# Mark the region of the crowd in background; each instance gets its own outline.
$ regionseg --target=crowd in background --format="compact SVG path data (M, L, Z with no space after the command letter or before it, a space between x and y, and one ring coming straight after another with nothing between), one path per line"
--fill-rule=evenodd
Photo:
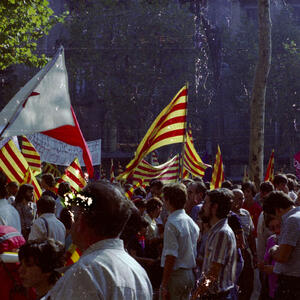
M212 190L201 178L185 179L181 182L165 185L158 179L152 180L149 186L135 188L132 199L127 199L124 193L132 188L131 184L112 183L103 181L91 182L68 204L65 200L65 195L71 192L69 184L64 182L55 190L56 181L53 175L44 173L41 177L42 196L37 202L33 202L34 188L29 184L18 185L14 182L7 183L6 175L0 172L0 253L17 252L17 260L8 261L2 256L0 267L0 299L191 299L300 299L300 183L293 174L277 174L272 182L262 182L258 191L251 181L238 184L224 180L221 188ZM66 266L68 252L75 244L79 258L75 264Z

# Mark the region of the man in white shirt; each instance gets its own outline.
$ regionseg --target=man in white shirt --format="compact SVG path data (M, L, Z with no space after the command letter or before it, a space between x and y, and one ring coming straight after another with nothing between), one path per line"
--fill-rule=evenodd
M97 182L88 184L76 199L70 200L72 204L77 206L74 224L71 231L73 241L83 253L81 257L64 275L56 284L45 297L45 299L66 300L64 299L80 300L87 299L91 300L96 299L125 300L148 300L152 299L152 287L149 279L144 269L124 249L123 242L119 237L129 218L131 213L132 203L127 199L122 191L116 186L106 182Z
M13 206L9 204L6 198L7 193L6 192L6 184L7 180L6 175L2 172L0 172L0 225L4 225L13 227L19 231L21 234L21 224L20 217L18 212Z
M61 221L56 218L55 213L55 207L56 203L54 199L50 196L45 195L41 197L37 203L37 211L39 218L35 220L31 228L28 240L42 240L50 238L60 242L65 245L66 230L64 225Z
M161 265L164 269L163 273L163 277L160 290L160 299L170 299L174 300L179 299L189 299L191 291L195 282L195 277L192 269L196 267L197 243L199 235L199 228L195 222L186 213L184 209L187 199L187 191L185 185L179 183L168 185L163 189L166 206L170 214L165 225L163 250L161 260Z

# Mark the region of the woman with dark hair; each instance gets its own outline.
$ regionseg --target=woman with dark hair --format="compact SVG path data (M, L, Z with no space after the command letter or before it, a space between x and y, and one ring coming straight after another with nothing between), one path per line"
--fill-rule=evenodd
M31 241L21 247L18 254L19 256L20 264L19 271L20 277L24 287L28 288L30 287L35 288L37 295L40 299L48 293L48 292L54 285L61 275L56 270L56 269L64 266L64 246L60 242L49 239L44 241Z
M33 199L34 193L34 187L30 184L24 184L22 185L21 185L16 195L15 201L13 205L17 210L19 212L21 223L21 232L25 239L27 240L30 232L31 227L33 223L34 215L33 209L31 205Z

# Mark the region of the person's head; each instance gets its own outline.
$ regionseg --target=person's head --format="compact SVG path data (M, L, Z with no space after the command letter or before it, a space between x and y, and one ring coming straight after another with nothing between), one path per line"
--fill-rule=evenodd
M162 192L163 187L163 183L158 179L153 179L155 180L150 181L150 183L149 183L151 195L156 197L160 197Z
M59 196L64 197L64 195L70 192L71 192L71 187L69 182L64 182L66 181L62 182L59 185L57 193Z
M143 187L139 187L135 189L133 193L134 196L142 196L140 197L145 198L147 194L144 188Z
M0 172L0 198L6 198L7 194L6 186L7 180L7 178L5 174L1 171Z
M278 174L274 176L274 178L273 182L275 190L280 191L284 191L282 192L288 193L288 188L287 183L288 185L288 180L286 176L287 175L282 174Z
M24 201L27 203L31 201L33 201L34 193L34 189L33 185L29 184L24 184L20 186L18 191L16 195L15 202L16 203L21 203Z
M45 189L45 190L49 190L50 188L50 190L55 187L56 183L55 177L50 173L45 173L47 174L43 174L41 178L41 187Z
M264 219L266 227L272 232L277 235L281 234L280 233L281 226L281 222L280 219L272 215L264 214Z
M156 218L158 218L161 212L163 204L161 200L160 199L156 197L153 197L149 199L146 204L146 210L147 212L150 216L151 217L155 219Z
M54 213L55 211L56 203L53 197L46 195L44 195L38 200L36 206L37 204L37 209L38 215L41 215L45 213Z
M21 246L18 253L20 264L19 271L20 277L22 281L24 287L32 287L36 289L38 295L40 290L44 290L42 291L45 292L45 287L48 287L48 291L52 287L59 278L60 274L55 270L58 268L63 267L64 263L64 246L59 242L52 239L41 241L28 241L25 245Z
M184 178L182 181L182 182L186 187L187 189L189 185L195 181L189 178Z
M183 209L186 203L187 199L187 191L185 185L181 183L172 183L174 184L169 184L163 187L164 198L166 202L167 208L168 210L172 211L180 209Z
M193 206L192 207L202 202L204 198L206 191L206 187L204 183L200 181L197 181L190 184L187 189L188 197L188 202L192 204L189 206Z
M125 248L132 239L134 237L140 232L143 232L145 228L147 228L149 224L140 214L138 209L134 206L132 206L130 210L131 211L130 216L124 227L120 236L120 237L124 242Z
M223 181L225 182L222 182L221 188L226 188L230 190L232 190L233 185L231 181L227 180Z
M270 181L265 181L260 184L260 199L263 201L266 196L271 192L274 190L274 186L273 185Z
M245 201L249 202L253 201L254 196L256 195L256 191L255 184L253 182L249 181L242 183L242 190L244 194L245 198Z
M229 189L223 188L219 188L221 189L215 189L206 193L204 204L203 207L203 216L209 219L209 220L214 219L212 218L219 219L226 218L229 213L231 209L233 194Z
M70 231L74 220L73 219L73 215L69 209L65 207L61 210L60 214L59 219L64 225L66 229L67 233L71 232Z
M126 198L124 193L121 188L108 182L99 181L89 183L77 196L79 211L75 217L76 219L71 231L73 241L77 246L83 250L91 244L103 239L114 238L118 237L130 216L132 207L134 206L132 202Z
M13 181L12 181L8 183L6 187L7 193L8 198L10 196L16 196L17 192L18 192L19 186L17 182Z
M134 205L139 209L141 215L143 215L146 209L146 200L142 198L137 198L133 200Z
M263 205L263 209L264 213L278 217L280 217L290 209L294 206L294 203L287 194L282 191L272 191L265 199Z
M235 211L235 212L240 210L241 209L245 199L243 191L240 189L235 189L233 190L232 191L234 196L233 199L232 206L232 210Z

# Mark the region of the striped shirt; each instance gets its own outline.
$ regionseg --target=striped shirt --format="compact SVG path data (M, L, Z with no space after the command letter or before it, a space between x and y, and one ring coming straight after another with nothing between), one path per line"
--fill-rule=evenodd
M283 275L290 276L300 277L300 206L292 209L286 213L282 216L281 231L279 238L279 245L284 244L289 245L295 247L292 251L288 261L285 263L281 263L275 262L274 273L278 273ZM300 278L299 281L300 284Z
M247 249L249 247L248 240L248 238L251 232L255 230L254 225L251 217L249 212L245 209L241 208L237 213L240 219L243 230L244 238Z
M235 236L232 230L228 224L227 218L224 218L219 221L209 230L205 248L204 260L203 265L202 271L207 274L211 267L211 262L222 264L217 283L212 287L211 287L209 292L213 294L221 292L225 292L234 287L236 266L237 253L236 242Z

